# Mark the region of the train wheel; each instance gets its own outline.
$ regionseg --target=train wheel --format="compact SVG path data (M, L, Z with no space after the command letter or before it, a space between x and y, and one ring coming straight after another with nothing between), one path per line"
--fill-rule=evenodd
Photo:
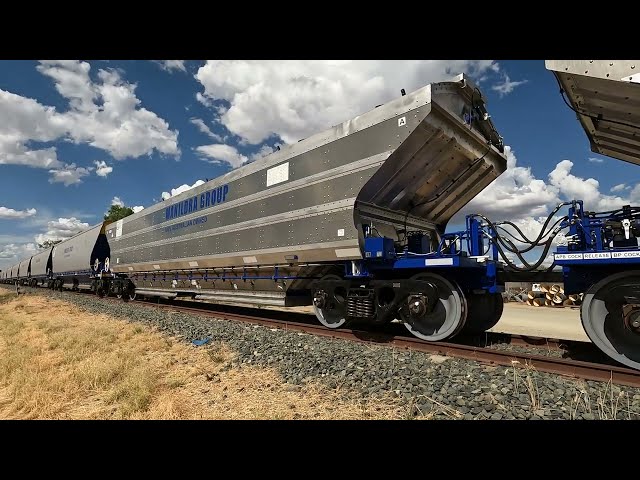
M632 271L612 275L600 281L588 289L584 296L581 308L581 319L585 331L591 340L599 349L618 362L634 369L640 369L640 271Z
M504 305L503 296L499 293L490 294L472 294L467 296L467 304L468 310L466 323L463 330L466 333L475 334L484 332L490 329L497 324L500 319L503 312Z
M464 327L467 316L467 303L463 292L455 282L451 282L436 274L417 274L410 279L428 282L433 286L436 293L436 298L429 298L425 292L409 296L405 305L401 307L399 312L405 326L414 336L427 341L440 341L454 336Z
M328 328L336 329L342 327L346 322L346 291L343 292L341 288L337 288L334 292L329 292L319 289L315 291L313 297L314 311L321 324ZM320 280L343 280L336 275L327 275Z
M100 280L97 282L96 289L96 295L99 297L105 297L106 293L106 290L104 284L102 280Z

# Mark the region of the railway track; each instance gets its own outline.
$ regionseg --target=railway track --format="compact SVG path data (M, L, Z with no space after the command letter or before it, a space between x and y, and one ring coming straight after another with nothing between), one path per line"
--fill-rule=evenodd
M491 345L502 344L517 346L543 348L549 350L565 350L576 342L566 342L562 340L518 336L503 334L487 334L484 339L485 346L478 345L484 341L477 337L456 337L454 342L427 342L414 337L400 335L391 328L385 328L378 330L363 330L344 328L334 330L314 323L315 319L309 315L271 310L264 310L260 312L264 316L246 313L250 308L210 304L185 301L162 302L157 299L149 300L135 299L134 303L148 307L231 321L238 321L267 327L365 343L390 346L415 351L470 360L483 363L508 367L525 366L543 372L579 379L606 382L640 388L640 371L604 362L593 362L555 356L492 348ZM115 298L104 297L105 301L122 302ZM281 319L284 315L297 321ZM594 348L592 353L595 357L599 352Z
M608 382L640 388L640 371L613 365L511 351L502 350L461 343L445 342L431 343L410 337L396 335L384 332L347 329L330 330L323 326L300 322L295 322L220 311L215 311L181 305L156 304L164 309L235 321L240 321L275 328L279 328L328 337L368 343L387 345L410 350L459 358L503 366L526 365L542 372L557 374L581 379ZM537 345L543 345L553 349L562 349L562 340L540 339ZM531 340L523 337L511 337L510 345L529 346L534 345Z

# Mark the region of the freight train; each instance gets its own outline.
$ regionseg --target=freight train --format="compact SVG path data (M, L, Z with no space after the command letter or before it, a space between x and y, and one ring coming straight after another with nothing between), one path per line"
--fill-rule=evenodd
M566 294L586 292L580 313L585 330L596 346L619 362L640 370L640 266L640 247L640 207L622 206L619 210L599 213L587 211L579 199L555 207L535 240L527 238L512 221L493 222L481 214L467 215L463 231L445 232L451 218L507 169L504 144L490 117L482 91L463 74L449 81L433 83L389 102L220 177L116 222L103 222L21 262L2 273L2 281L58 289L88 289L100 296L115 295L126 301L139 296L283 306L313 305L318 321L330 329L357 322L384 323L399 319L413 335L430 342L448 339L463 331L474 333L486 331L499 321L503 308L502 292L505 281L540 279L554 272L539 270L560 230L567 232L566 245L558 246L552 267L561 265ZM638 61L546 61L558 82L563 101L577 114L595 152L640 164ZM522 255L542 246L540 260L530 263ZM568 214L557 217L565 206Z

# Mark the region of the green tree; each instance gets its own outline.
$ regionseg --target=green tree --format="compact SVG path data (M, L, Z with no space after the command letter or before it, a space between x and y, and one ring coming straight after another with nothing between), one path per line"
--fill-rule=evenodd
M50 248L55 245L61 242L63 240L47 240L42 243L38 243L38 247L41 249L46 249Z
M134 213L131 208L117 205L111 205L110 209L104 217L104 220L114 222L118 220L122 219Z

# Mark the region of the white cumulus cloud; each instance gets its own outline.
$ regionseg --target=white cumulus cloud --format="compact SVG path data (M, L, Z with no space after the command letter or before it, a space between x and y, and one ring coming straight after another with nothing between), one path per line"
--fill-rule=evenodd
M116 196L114 196L111 202L111 205L116 205L120 207L125 207L125 202L120 197ZM144 206L132 206L134 207L130 207L133 211L134 213L138 213L144 209Z
M57 240L64 240L71 237L80 232L88 228L89 224L82 221L74 217L68 218L58 218L57 220L49 221L47 224L47 229L44 233L35 235L35 242L41 244L48 240L56 241Z
M184 184L178 187L171 189L171 192L162 192L161 198L165 200L189 190L194 188L205 183L203 180L198 180L192 185Z
M627 184L622 183L622 184L615 185L615 186L611 188L611 192L615 193L618 192L631 189L631 187L626 185Z
M26 218L34 216L37 212L36 208L31 208L24 210L17 210L10 208L5 207L0 205L0 219L19 219Z
M93 168L78 167L74 164L65 164L61 169L48 170L51 174L50 183L62 183L66 186L82 183L82 178L89 175Z
M588 160L591 164L592 163L600 164L604 162L604 159L597 157L589 157Z
M111 205L115 205L120 207L124 207L125 204L124 203L118 196L114 196L111 202Z
M573 200L583 200L585 209L592 211L606 211L618 209L627 204L637 204L640 200L640 183L632 189L623 183L612 188L612 192L626 192L622 196L606 194L600 191L600 184L596 179L580 177L571 173L574 163L569 160L561 160L548 174L546 180L536 178L528 167L517 166L517 159L511 147L505 147L508 165L507 170L468 204L452 219L452 223L458 225L464 222L464 215L474 213L482 213L494 222L509 220L515 223L529 239L534 239L538 236L547 217L551 211L558 203ZM567 207L563 207L548 225L553 225L556 220L567 213ZM530 259L541 253L541 249L537 248L524 256ZM561 232L556 238L554 244L561 244L566 240ZM506 228L515 233L511 226Z
M60 171L52 174L52 181L70 184L77 183L87 172L80 167L66 165L58 158L56 148L51 146L37 146L31 142L43 143L64 140L79 144L87 144L110 153L116 159L132 158L150 154L154 151L175 156L179 154L177 139L178 132L170 130L167 122L142 106L135 93L136 85L125 82L117 71L100 69L97 73L98 81L94 81L90 76L90 63L77 61L41 61L37 68L39 72L53 80L56 90L69 102L69 108L62 112L53 107L42 105L36 100L0 89L0 164L15 164Z
M29 140L37 142L51 142L65 134L65 127L57 120L57 114L54 108L41 105L35 100L17 95L13 93L0 89L0 164L7 164L26 165L39 168L54 168L61 167L62 163L58 160L55 148L51 147L36 149L27 148L25 144Z
M4 270L25 259L31 256L37 252L37 246L33 243L20 244L10 243L12 244L0 245L0 260L2 261L0 269Z
M207 107L209 107L213 106L213 102L210 98L206 97L201 93L197 91L196 96L196 100L203 105Z
M412 60L356 60L322 61L318 60L288 61L210 60L197 71L196 78L204 88L202 96L197 98L204 104L212 100L224 100L231 105L220 117L220 122L230 131L252 144L258 144L273 135L290 144L338 123L345 121L399 96L402 88L409 92L435 81L449 80L459 72L477 76L499 70L498 64L489 60Z
M185 60L159 60L154 62L159 65L162 69L171 73L171 72L175 71L173 70L186 72Z
M93 161L96 166L96 174L101 177L106 177L113 171L113 167L109 166L105 161Z
M222 142L223 138L219 135L211 131L209 127L205 123L202 119L193 117L195 118L190 118L190 123L194 124L202 134L203 133L207 135L214 140L218 142Z
M629 192L629 196L625 197L605 194L600 191L600 184L596 179L580 177L571 173L574 164L569 160L561 160L548 175L546 181L535 177L529 167L521 167L517 165L517 159L511 147L507 146L505 152L507 159L507 170L468 204L463 210L464 213L482 213L494 220L517 220L528 221L546 216L558 203L575 199L584 201L585 209L592 211L606 211L619 208L640 198L640 185ZM622 183L611 190L617 192L629 189Z
M203 156L209 157L211 163L227 163L234 168L237 168L248 162L248 157L239 153L235 147L223 144L214 144L210 145L198 146L195 150Z
M505 73L502 82L495 84L490 88L498 93L501 98L502 97L510 93L517 87L526 84L528 80L515 81L511 81L508 75Z
M629 199L625 199L621 197L602 194L599 189L599 182L593 178L584 178L576 176L570 173L574 163L568 160L563 160L557 164L554 170L548 176L551 184L559 191L565 200L579 199L584 200L586 210L595 211L606 211L619 208L625 204L629 203Z

